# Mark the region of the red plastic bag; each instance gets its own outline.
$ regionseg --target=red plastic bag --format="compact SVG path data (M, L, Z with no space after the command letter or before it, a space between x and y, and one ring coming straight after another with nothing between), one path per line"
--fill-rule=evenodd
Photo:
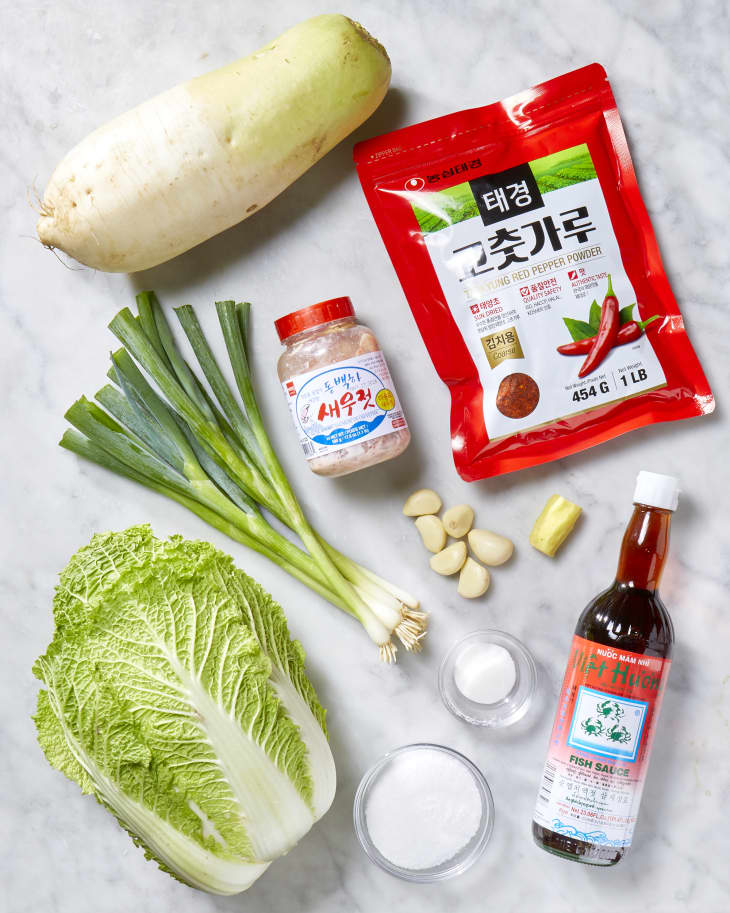
M708 413L714 409L714 398L691 344L663 268L654 233L640 193L614 97L602 66L592 64L489 106L452 114L359 143L353 151L362 186L437 372L452 392L451 433L455 465L463 479L476 480L560 458L644 425Z

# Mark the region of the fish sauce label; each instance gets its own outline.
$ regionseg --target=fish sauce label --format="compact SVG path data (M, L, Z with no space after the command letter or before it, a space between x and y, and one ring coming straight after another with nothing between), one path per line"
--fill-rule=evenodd
M471 171L469 180L446 189L413 191L409 197L426 248L450 310L476 366L484 393L482 404L487 432L491 441L540 427L571 415L582 413L665 385L665 376L651 343L651 323L636 328L637 336L626 343L610 346L587 376L578 376L589 349L579 354L562 354L558 347L595 338L600 326L603 301L611 284L619 303L621 325L640 320L636 294L624 268L611 220L587 143L491 175Z
M628 847L631 843L646 775L654 732L672 661L612 648L575 635L561 691L547 757L534 813L535 822L551 831L573 839L608 847Z
M293 377L282 383L303 452L308 460L407 428L407 424L394 387L383 353L378 349Z

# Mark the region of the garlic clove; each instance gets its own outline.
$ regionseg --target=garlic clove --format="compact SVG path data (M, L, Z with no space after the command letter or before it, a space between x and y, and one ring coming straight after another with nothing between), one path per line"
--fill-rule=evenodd
M458 541L448 546L438 553L433 555L429 562L430 566L435 572L445 576L449 576L458 572L462 567L467 559L467 549L466 544L462 541Z
M443 525L449 535L454 538L459 539L466 535L472 527L474 520L474 511L469 505L461 504L448 509L444 514L442 519Z
M437 493L430 489L420 489L409 496L403 508L403 513L407 516L414 517L438 513L442 505L441 499Z
M441 521L436 515L421 515L415 519L415 525L419 532L424 545L430 552L437 553L444 549L447 539L447 535L445 530Z
M465 598L476 598L483 595L489 587L490 583L490 575L488 569L477 562L470 557L468 557L461 570L459 578L458 591L459 595Z
M487 530L479 529L472 529L468 534L468 543L474 555L483 563L490 566L498 566L505 563L513 555L514 545L510 539Z

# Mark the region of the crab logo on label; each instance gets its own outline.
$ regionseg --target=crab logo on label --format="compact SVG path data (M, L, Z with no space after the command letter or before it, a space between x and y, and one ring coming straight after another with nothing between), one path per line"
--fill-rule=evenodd
M635 761L637 755L648 706L647 702L610 695L585 686L580 686L576 700L567 741L568 746L598 755Z

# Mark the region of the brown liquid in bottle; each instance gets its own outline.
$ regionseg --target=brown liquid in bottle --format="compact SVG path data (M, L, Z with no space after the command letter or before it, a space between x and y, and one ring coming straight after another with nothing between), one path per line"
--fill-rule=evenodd
M597 644L658 658L670 658L674 637L672 622L666 609L656 592L668 549L671 511L637 503L623 539L616 579L610 588L597 596L584 610L575 629L575 634ZM549 829L533 821L532 830L536 843L548 852L576 861L596 865L612 865L618 862L626 852L626 847L603 846L574 838Z

